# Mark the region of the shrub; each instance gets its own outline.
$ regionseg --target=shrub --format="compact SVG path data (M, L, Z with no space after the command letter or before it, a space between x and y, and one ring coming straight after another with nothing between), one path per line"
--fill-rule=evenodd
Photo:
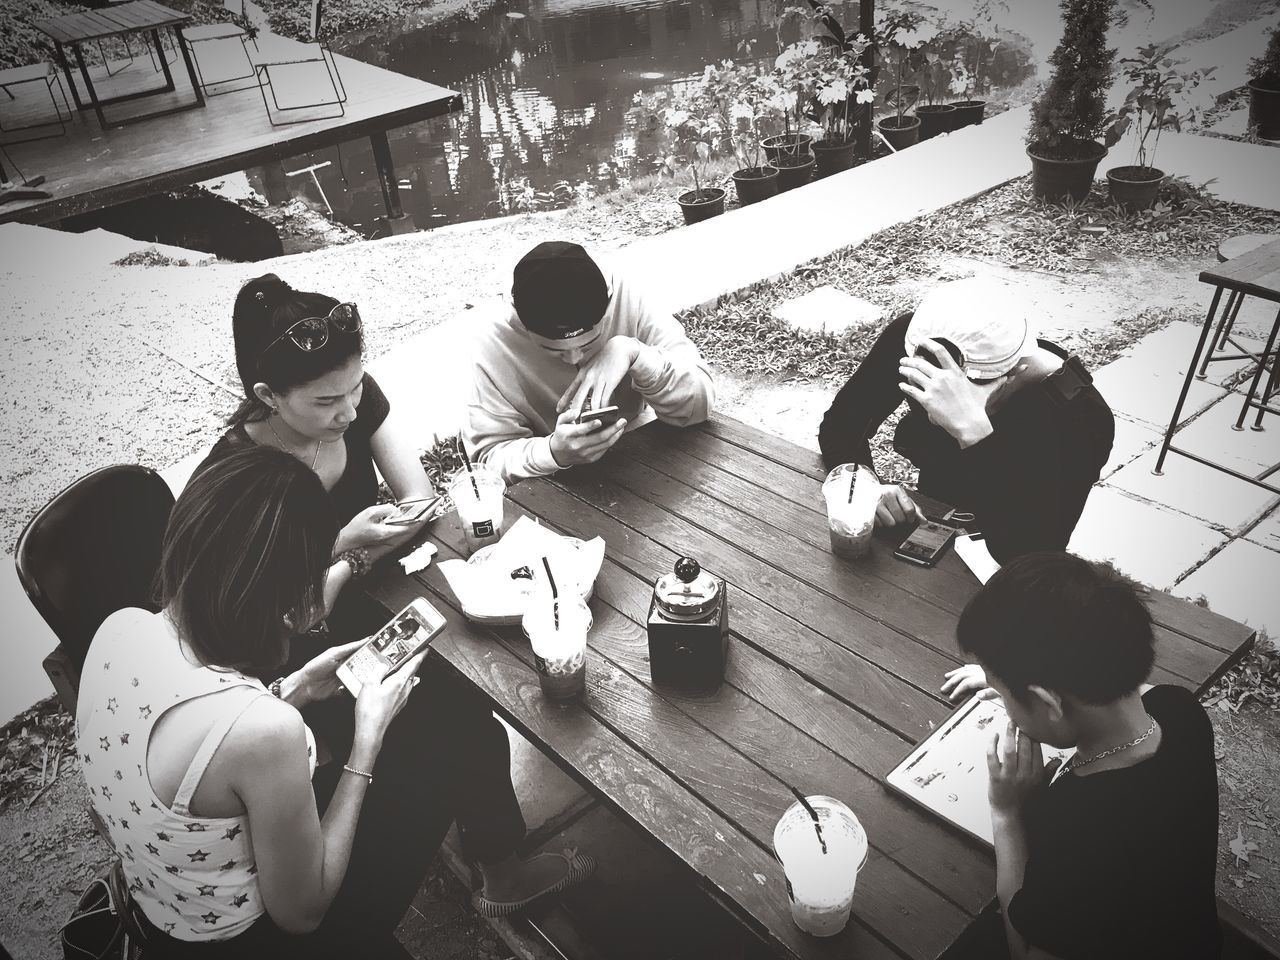
M1280 89L1280 25L1271 31L1268 45L1262 55L1250 61L1247 70L1249 76L1261 85L1273 89Z
M1029 146L1038 154L1053 159L1080 159L1100 156L1103 149L1098 142L1107 128L1106 95L1112 81L1112 65L1116 51L1106 46L1108 28L1117 16L1115 0L1061 0L1063 35L1049 61L1053 72L1047 87L1033 105L1031 122L1026 137Z

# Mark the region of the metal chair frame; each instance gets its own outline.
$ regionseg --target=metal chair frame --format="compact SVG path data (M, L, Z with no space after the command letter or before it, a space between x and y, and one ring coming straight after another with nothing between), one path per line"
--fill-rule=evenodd
M224 85L251 79L258 83L258 72L252 57L248 52L247 42L252 42L256 51L258 42L243 29L234 24L218 24L210 26L224 26L235 29L238 33L229 33L223 36L193 37L183 34L183 43L191 55L199 80L200 85L206 96L211 97L246 89L248 87L222 88ZM211 85L205 78L195 48L195 44L240 39L242 49L250 68L250 72L246 74L223 78L213 81L212 85L223 89L210 90Z
M65 136L67 124L72 122L74 116L60 74L49 64L45 65L50 68L44 76L36 76L0 84L1 88L11 101L16 99L9 87L29 83L44 81L51 101L55 109L56 121L59 127L58 136ZM55 120L49 120L39 123L7 127L0 121L0 133L12 133L52 126ZM20 140L6 141L6 145L11 145L53 138L52 133L42 136L28 137ZM62 106L59 106L57 97L54 93L55 83L62 98ZM66 108L66 117L63 116L62 107Z
M344 116L347 94L342 83L334 55L327 41L322 38L323 0L311 0L310 37L309 45L314 45L319 51L319 57L297 57L289 59L255 62L255 70L258 80L258 85L271 126L283 126L323 118L313 114L305 117L287 120L278 120L276 114L297 111L311 111L328 106L337 106L337 114L326 115L325 119ZM335 98L300 105L284 106L280 104L270 77L270 67L297 65L306 63L323 63ZM271 103L268 104L266 90L271 87Z

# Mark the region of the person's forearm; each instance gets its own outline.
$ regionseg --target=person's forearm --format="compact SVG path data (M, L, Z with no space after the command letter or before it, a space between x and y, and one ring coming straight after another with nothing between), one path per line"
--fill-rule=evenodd
M321 875L322 897L326 909L331 904L341 885L349 863L358 821L364 798L372 782L367 777L344 769L321 823L323 842L323 859ZM381 744L379 740L363 737L358 730L355 741L345 766L372 775Z
M344 587L351 581L353 574L352 568L346 560L340 560L330 566L325 578L323 593L324 614L325 618L331 613L339 595Z
M552 453L550 437L525 437L494 443L486 453L483 460L484 464L500 473L508 483L523 479L550 475L563 468Z
M1022 888L1028 856L1025 828L1019 813L993 813L992 818L997 876L997 895L1001 909L1007 939L1012 960L1027 960L1027 943L1012 926L1009 916L1009 905L1015 894Z
M632 385L663 421L682 426L702 422L710 415L714 392L711 377L696 350L667 352L650 345L640 344L630 371Z

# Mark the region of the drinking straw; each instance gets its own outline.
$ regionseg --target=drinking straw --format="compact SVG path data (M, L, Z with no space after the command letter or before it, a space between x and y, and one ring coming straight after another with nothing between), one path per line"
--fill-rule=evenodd
M850 481L848 499L848 503L851 504L858 473L856 467L852 472Z
M552 595L553 603L553 612L554 628L557 632L559 628L558 603L558 592L552 571L547 557L544 554L542 561L548 580Z
M813 821L815 831L821 845L822 852L824 855L828 852L826 843L822 832L818 814L803 793L793 786L788 787L811 817Z
M472 463L467 453L461 434L459 432L457 443L462 458L471 483L476 500L480 501L480 496L477 483L475 477Z

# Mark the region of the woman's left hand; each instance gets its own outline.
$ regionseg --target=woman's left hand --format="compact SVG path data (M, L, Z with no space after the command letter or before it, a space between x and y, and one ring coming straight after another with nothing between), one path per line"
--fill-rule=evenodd
M1002 737L998 730L992 734L987 753L989 777L989 799L992 812L999 814L1011 814L1020 810L1028 797L1050 779L1056 767L1046 769L1040 744L1019 731L1010 719Z
M969 380L946 349L933 340L925 340L921 345L935 356L941 364L940 368L919 357L904 357L900 362L901 391L909 398L919 402L932 422L956 439L963 448L973 445L993 432L986 408L989 397L1005 383L1007 377L1001 377L987 384L978 385Z
M296 706L332 698L343 689L335 674L338 666L355 653L369 638L331 647L308 662L291 677L296 694L284 697Z

